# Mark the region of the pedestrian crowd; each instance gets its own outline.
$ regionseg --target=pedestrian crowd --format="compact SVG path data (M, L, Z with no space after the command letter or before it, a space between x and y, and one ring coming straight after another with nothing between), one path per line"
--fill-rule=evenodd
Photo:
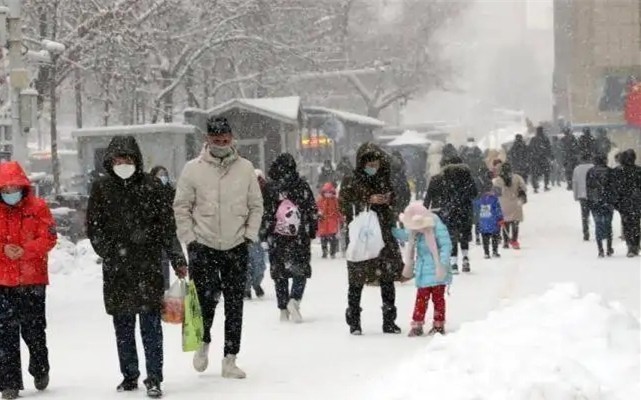
M105 174L92 183L87 213L87 236L102 261L104 305L113 322L122 381L115 388L120 392L136 391L140 377L135 327L139 322L147 372L143 383L150 398L162 397L163 365L163 309L170 284L170 267L181 282L188 278L195 290L202 330L193 358L193 368L200 373L208 369L212 327L218 302L224 298L224 340L221 370L224 378L243 379L247 374L236 364L241 345L244 301L266 295L261 285L267 268L274 283L280 321L303 322L301 307L308 280L312 278L312 240L320 239L321 258L346 257L348 281L345 320L351 335L361 335L361 296L367 284L380 288L382 332L397 335L403 330L397 325L396 282L414 281L417 290L409 337L446 333L446 293L454 274L471 272L470 242L482 246L486 259L498 258L502 249L520 250L519 228L524 219L528 180L537 194L542 178L544 191L564 180L580 204L584 240L589 240L589 215L593 215L599 257L613 256L612 212L619 211L630 258L639 255L641 208L641 173L634 150L619 152L616 169L607 166L611 145L603 132L595 139L588 130L577 140L569 130L558 140L550 140L541 127L528 143L518 134L505 159L488 160L472 139L459 150L450 144L443 146L439 171L417 189L424 193L423 201L414 203L402 154L390 154L374 143L365 143L357 150L355 166L343 158L335 171L330 161L324 164L317 185L318 197L298 171L295 158L289 153L279 154L265 175L237 152L231 127L225 118L211 118L207 123L207 139L199 156L187 163L173 189L167 169L160 165L145 173L142 154L134 137L120 136L112 138L104 157ZM46 332L47 255L57 241L55 222L44 201L35 196L21 166L14 161L0 164L0 381L2 399L16 399L24 388L20 355L20 337L28 344L30 372L39 391L49 386L49 365ZM434 305L433 322L428 331L424 327L429 300Z

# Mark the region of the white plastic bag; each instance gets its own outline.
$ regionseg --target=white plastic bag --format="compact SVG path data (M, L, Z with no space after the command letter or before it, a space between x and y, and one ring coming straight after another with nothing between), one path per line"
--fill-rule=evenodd
M377 214L369 209L358 214L349 224L349 242L346 253L346 259L351 262L361 262L377 258L382 250L385 246Z
M179 279L174 282L164 296L163 304L163 308L161 316L164 322L172 324L183 324L185 310L184 307L184 302L187 292L187 287L184 279Z

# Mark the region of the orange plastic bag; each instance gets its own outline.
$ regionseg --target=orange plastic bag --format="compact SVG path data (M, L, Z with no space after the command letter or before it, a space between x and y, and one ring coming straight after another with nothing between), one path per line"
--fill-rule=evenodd
M161 317L164 322L171 324L181 324L183 323L185 311L184 306L184 301L187 291L186 281L183 278L174 282L167 292L165 294L163 302L163 308Z

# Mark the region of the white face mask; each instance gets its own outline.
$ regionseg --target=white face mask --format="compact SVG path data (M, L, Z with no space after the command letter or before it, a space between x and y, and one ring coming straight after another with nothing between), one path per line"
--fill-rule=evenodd
M124 180L129 178L134 174L136 169L135 165L127 164L120 164L113 167L113 169L114 173L119 177Z

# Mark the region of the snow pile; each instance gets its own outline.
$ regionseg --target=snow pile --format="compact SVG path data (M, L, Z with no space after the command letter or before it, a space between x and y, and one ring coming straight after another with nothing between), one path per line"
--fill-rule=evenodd
M66 237L59 235L57 243L54 249L49 253L49 272L55 274L69 274L80 270L89 269L92 271L100 271L99 265L97 265L98 257L95 253L88 239L83 240L75 244Z
M490 313L486 320L465 324L457 331L443 337L438 336L428 343L421 353L401 366L398 372L387 376L377 385L371 397L388 400L401 399L405 400L435 398L442 400L618 400L639 399L640 347L639 321L617 303L607 304L596 294L580 295L575 284L559 284L540 297L526 299L504 309Z

